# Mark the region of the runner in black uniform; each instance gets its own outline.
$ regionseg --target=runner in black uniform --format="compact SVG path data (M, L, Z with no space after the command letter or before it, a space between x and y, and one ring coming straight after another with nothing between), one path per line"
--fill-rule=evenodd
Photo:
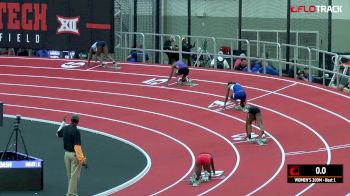
M262 117L261 112L259 107L255 106L250 106L248 110L247 116L246 119L246 128L247 138L250 143L256 142L260 145L266 143L266 139L265 130L263 126ZM259 127L261 132L260 137L260 139L256 140L253 138L251 138L252 126L253 121L255 121L258 126Z

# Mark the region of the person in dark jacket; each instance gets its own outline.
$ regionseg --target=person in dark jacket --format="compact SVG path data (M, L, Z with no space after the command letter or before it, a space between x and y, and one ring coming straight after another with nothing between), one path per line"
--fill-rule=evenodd
M71 123L65 126L66 116L64 117L62 122L56 134L59 138L63 138L63 143L65 152L64 159L65 164L67 172L68 182L68 188L66 196L70 196L77 195L77 189L79 178L80 178L81 168L84 164L86 167L86 158L83 153L81 146L81 139L80 132L77 126L79 122L79 115L74 113L71 117Z
M173 51L178 51L178 47L177 46L173 46L174 41L175 43L175 38L174 36L170 36L164 43L163 48L164 50ZM168 57L168 64L171 65L178 60L179 60L179 54L177 53L170 52L166 52L166 53Z

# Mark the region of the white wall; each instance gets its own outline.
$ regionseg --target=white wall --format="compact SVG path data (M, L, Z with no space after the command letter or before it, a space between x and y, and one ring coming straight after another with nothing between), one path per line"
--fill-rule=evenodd
M337 19L350 20L350 1L348 0L334 0L332 1L333 5L342 5L342 10L343 12L341 13L337 13L332 15L332 19ZM350 29L350 26L349 27Z
M238 0L192 0L191 5L192 3L192 10L191 8L192 16L199 16L222 17L233 17L238 16ZM187 0L164 0L164 6L166 10L165 12L166 16L187 16Z
M286 18L287 14L287 0L243 0L243 17L256 18ZM238 17L238 0L192 0L192 16L199 16L222 17ZM165 14L167 16L187 16L187 0L164 0ZM334 14L335 19L350 19L350 0L333 0L333 5L343 5L343 13ZM307 13L301 12L299 13L291 13L291 18L325 19L328 17L328 13ZM327 5L329 0L291 0L291 5L294 6L303 5L307 6L314 5Z

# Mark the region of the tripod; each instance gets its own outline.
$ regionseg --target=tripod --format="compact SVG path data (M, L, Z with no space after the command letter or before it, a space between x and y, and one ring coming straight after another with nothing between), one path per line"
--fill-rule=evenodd
M208 51L207 50L207 40L205 40L203 44L203 48L198 47L196 57L196 59L191 59L195 62L193 62L194 67L207 67L209 66L211 61L211 57Z
M21 140L24 147L25 152L26 156L26 160L29 160L28 155L29 157L28 153L23 137L21 131L19 127L20 120L20 116L16 116L16 119L14 123L14 127L8 142L4 151L2 155L0 160L3 161L3 159L9 147L10 142L11 142L13 136L15 135L15 151L16 155L15 160L19 160L18 149L18 135L19 135Z

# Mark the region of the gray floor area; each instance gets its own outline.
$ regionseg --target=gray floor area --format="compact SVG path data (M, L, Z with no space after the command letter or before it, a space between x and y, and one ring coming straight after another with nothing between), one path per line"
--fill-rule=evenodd
M87 196L99 193L117 186L132 178L142 171L146 165L146 158L138 151L132 147L126 144L108 137L82 131L82 144L85 155L88 160L88 168L83 168L79 185L78 190L79 195ZM41 195L60 196L65 195L67 187L67 181L66 172L63 160L64 153L62 140L57 138L55 134L58 126L50 124L24 120L22 120L19 126L30 155L44 160L44 191L30 191L18 192L14 191L8 192L0 192L0 195L12 196ZM4 124L0 129L0 151L4 150L13 130L13 123L14 119L8 118L4 118ZM19 142L19 151L24 152L23 145ZM12 144L10 150L14 149ZM14 140L10 141L13 144Z

